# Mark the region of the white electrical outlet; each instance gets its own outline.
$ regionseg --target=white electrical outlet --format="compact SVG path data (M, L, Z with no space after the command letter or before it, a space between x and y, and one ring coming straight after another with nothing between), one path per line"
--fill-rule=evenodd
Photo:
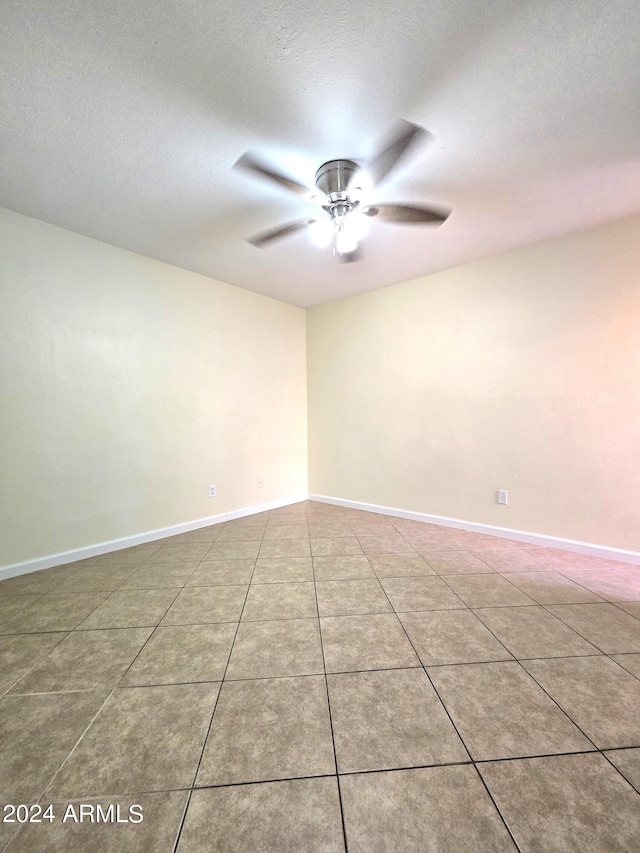
M216 486L214 485L210 485L209 488L209 497L212 498L216 496Z
M497 490L497 503L503 505L508 505L508 490Z
M258 486L259 488L263 488L264 486L264 479L261 477L259 477L258 480Z

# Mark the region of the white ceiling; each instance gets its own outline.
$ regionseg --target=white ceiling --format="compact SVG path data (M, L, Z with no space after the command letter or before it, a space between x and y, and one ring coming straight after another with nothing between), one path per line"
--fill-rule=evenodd
M0 33L0 205L121 247L304 307L424 275L533 241L640 211L640 3L635 0L264 0L252 4L238 0L4 0ZM428 127L435 140L380 186L377 201L426 201L452 207L452 217L438 230L373 222L362 263L341 265L301 234L262 250L251 247L244 237L309 213L304 199L230 169L240 154L252 148L297 179L311 185L316 167L332 157L367 158L379 137L400 117Z

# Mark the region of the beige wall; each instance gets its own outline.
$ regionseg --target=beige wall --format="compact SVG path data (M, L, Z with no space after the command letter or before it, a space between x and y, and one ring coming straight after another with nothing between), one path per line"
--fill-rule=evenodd
M523 248L466 266L310 310L307 315L309 420L310 493L449 517L640 551L640 217ZM510 506L496 505L497 488L509 489Z
M307 311L310 492L640 551L640 217L543 243L422 279ZM0 215L0 566L302 494L307 490L305 316L302 310L4 211ZM496 488L509 489L510 506L495 505ZM216 483L219 497L208 499L208 484Z
M266 502L297 497L307 491L305 321L303 310L178 269L7 211L0 211L0 566L160 528ZM218 497L208 499L208 484L217 485ZM264 477L265 487L258 489L258 476Z

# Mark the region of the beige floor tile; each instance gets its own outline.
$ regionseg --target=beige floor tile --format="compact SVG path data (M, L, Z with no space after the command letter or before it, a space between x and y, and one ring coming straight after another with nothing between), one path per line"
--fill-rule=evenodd
M269 519L271 520L280 516L286 516L294 514L304 516L307 511L307 501L301 501L293 504L289 504L269 511Z
M98 591L102 590L113 591L126 581L137 570L135 564L124 564L126 565L89 566L79 571L56 587L56 594Z
M296 540L301 539L305 540L309 538L308 526L302 524L294 525L273 525L269 524L265 530L264 541L283 540Z
M423 669L415 668L328 675L328 680L333 728L339 772L343 773L461 762L469 761L469 757Z
M378 615L327 617L320 620L326 668L326 672L342 672L379 669L388 669L418 666L419 661L397 617L391 613Z
M321 643L317 619L299 619L293 620L254 622L240 622L226 676L229 680L315 674L324 672Z
M369 557L369 561L378 578L393 577L434 576L435 572L421 556L417 554L392 554L390 555L373 555Z
M541 606L525 607L504 607L477 609L473 612L516 658L541 658L599 654L598 650Z
M157 562L152 561L145 564L128 577L120 586L120 590L133 589L162 588L174 588L182 586L187 582L198 566L197 561L179 563Z
M616 606L620 609L634 616L635 618L640 619L640 601L617 602Z
M7 691L41 659L46 656L66 635L65 631L57 633L31 634L21 634L0 636L0 694Z
M320 539L331 539L344 537L351 538L354 534L351 526L347 523L331 523L315 522L311 521L309 524L309 533L311 538Z
M261 540L242 540L240 541L217 541L210 547L206 553L206 560L225 560L256 559L260 548Z
M220 623L158 627L124 676L119 686L174 684L197 682L219 681L223 678L236 631L236 623Z
M59 595L55 594L45 594L37 597L33 603L29 604L13 616L0 624L0 634L53 632L72 630L108 597L109 593L104 591L100 592Z
M252 580L253 584L314 581L312 558L308 557L294 557L257 560Z
M516 661L429 668L428 672L460 735L474 760L496 759L581 751L593 749L592 744Z
M568 570L565 568L559 569L573 580L602 598L608 601L616 602L621 601L640 601L640 570L636 567L627 567L623 568L583 569Z
M320 581L316 582L319 612L320 616L357 615L391 612L392 608L379 581L373 577L363 579L332 581Z
M127 629L76 631L67 635L59 644L13 687L11 693L44 693L58 691L95 689L115 686L134 659L151 634L152 628L134 628Z
M238 527L228 527L220 533L219 537L215 541L220 544L231 542L254 541L261 542L265 534L266 526L252 527L244 526Z
M507 660L511 660L512 656L481 622L474 614L467 610L441 610L410 613L400 613L399 616L424 666Z
M324 675L229 682L223 685L204 752L196 784L202 786L285 779L335 773L334 751Z
M321 523L328 523L349 524L349 521L343 511L337 509L334 511L320 511L313 509L309 509L307 513L307 519L309 524L318 522Z
M54 591L59 585L78 571L78 563L38 571L24 574L5 579L0 581L0 600L6 596L40 594Z
M426 577L414 577L382 578L381 582L393 606L396 611L408 611L431 610L464 608L465 606L455 593L439 577L433 576Z
M314 582L296 582L292 583L283 583L251 584L242 616L243 621L255 621L306 618L315 618L318 614Z
M469 553L467 549L463 549L461 545L446 534L434 535L415 535L411 534L405 536L406 541L418 552L425 555L443 555L450 552L459 552L464 550L464 553Z
M260 559L276 559L294 557L311 557L310 541L306 539L292 539L263 541L259 554Z
M329 853L344 853L342 822L336 777L328 778L304 779L198 790L193 793L178 847L178 853L192 853L205 850L209 853L246 853L253 850L262 853L299 853L303 851Z
M460 550L454 551L441 551L437 552L428 548L419 550L421 555L429 564L438 575L463 575L484 574L495 575L495 571L484 561L467 551Z
M513 549L517 549L522 547L524 543L513 540L506 539L501 537L470 531L451 529L450 534L455 540L465 547L472 549L492 550Z
M614 660L628 671L640 679L640 654L633 654L611 655L612 659Z
M594 562L592 557L561 549L556 549L548 547L532 546L523 546L525 550L532 554L538 560L546 565L548 569L568 569L591 568L598 567L599 561Z
M502 821L474 768L470 766L454 766L370 773L341 777L341 788L349 853L442 853L506 853L516 850Z
M542 572L546 571L546 567L541 563L531 554L519 548L491 549L473 548L472 553L496 571L500 573L523 572Z
M68 807L72 806L75 814L79 815L79 801L52 803L55 822L32 823L25 825L6 853L61 853L85 853L92 850L108 853L172 853L189 796L187 790L149 794L141 794L96 800L83 799L82 803L92 807L95 815L99 804L105 814L110 814L109 809L113 804L114 821L118 814L122 820L139 815L139 810L130 810L133 805L141 806L142 821L129 823L93 822L87 817L82 821L62 820Z
M280 526L292 526L307 527L308 525L307 518L305 513L274 514L269 517L267 526L271 527Z
M15 596L7 596L0 599L0 623L14 615L20 611L29 604L33 603L35 597L31 595L17 595Z
M332 539L311 539L311 549L313 557L332 556L353 556L362 555L363 552L356 536L350 537L343 536Z
M156 589L116 591L112 593L78 626L80 630L155 626L159 623L171 605L180 590L176 588L168 589Z
M50 799L60 799L122 794L138 791L150 792L188 787L193 781L219 690L219 684L208 683L119 689L113 692L54 780L46 795Z
M313 569L316 581L337 580L346 580L362 578L376 578L368 560L363 554L354 556L326 556L313 558Z
M251 580L255 564L255 559L246 559L242 560L228 560L202 561L186 583L187 587L196 586L248 584Z
M557 572L545 570L538 572L508 573L508 580L539 604L599 603L603 600L573 581Z
M153 554L153 562L190 562L202 560L207 552L215 546L208 543L199 542L183 543L174 543L169 541Z
M606 757L610 760L622 775L640 792L640 748L633 748L629 749L613 750L605 753Z
M601 755L568 755L483 764L478 767L522 853L614 853L631 852L640 849L640 797Z
M608 657L602 655L595 657L583 657L546 660L524 661L523 665L581 729L600 749L640 746L640 681Z
M410 545L408 541L398 534L390 534L386 535L366 536L359 535L358 540L362 549L367 556L371 556L381 554L400 554L405 553L414 555L416 553L415 549Z
M549 611L607 654L640 652L640 621L609 602L602 604L577 604L548 606Z
M475 608L499 606L511 606L532 605L536 603L505 578L497 574L489 575L468 575L446 576L446 582L469 607Z
M6 846L20 828L19 825L15 824L0 822L0 850L4 851L6 850ZM32 848L27 853L32 853Z
M240 619L248 588L245 584L225 586L191 587L182 589L162 620L162 626L175 625L198 624L221 622L236 622Z
M50 694L2 697L0 704L0 802L17 804L35 802L109 695L107 691L85 691Z
M352 520L350 524L352 530L358 537L363 536L386 536L397 537L398 531L387 519L381 518L378 520L370 520L362 521Z

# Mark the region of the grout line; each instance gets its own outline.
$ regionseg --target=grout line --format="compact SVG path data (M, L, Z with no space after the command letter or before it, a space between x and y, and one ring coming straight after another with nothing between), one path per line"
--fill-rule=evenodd
M190 806L194 788L213 723L215 713L223 688L227 672L233 651L247 599L252 578L255 571L256 564L254 561L254 566L249 583L245 592L245 595L233 639L229 651L226 664L220 682L220 686L218 691L205 737L204 736L202 747L193 777L193 781L190 787L191 789L187 799L187 804L177 833L173 851L177 853L182 831L185 823L188 811Z
M573 719L569 714L544 687L533 674L528 671L521 662L521 660L514 658L514 662L518 664L521 668L538 686L551 700L557 707L588 741L593 744L595 750L600 751L595 743ZM500 643L500 641L491 628L485 626L494 636ZM581 657L602 657L604 653L600 655L592 655L578 656Z
M336 771L336 778L341 818L345 853L348 853L348 843L347 839L346 826L340 781L338 773L338 764L333 721L332 717L330 693L329 691L323 638L320 619L320 611L314 569L314 588L316 600L317 620L317 626L323 663L323 673L329 718L334 759L334 764Z
M640 784L636 784L629 779L615 764L609 757L606 753L609 751L618 751L618 748L615 748L607 750L600 750L600 753L608 762L622 777L639 795L640 793ZM637 747L625 747L625 749L633 749Z
M521 850L514 837L487 786L477 769L470 752L441 696L431 678L429 673L424 665L421 666L432 688L458 737L483 784L492 803L517 851ZM402 621L396 614L399 623L418 660L421 662L421 658ZM388 596L383 586L384 594Z
M153 628L153 629L126 669L122 674L117 684L120 685L134 664L138 659L143 651L155 635L161 623L164 619L169 611L174 605L185 586L183 585L157 624ZM197 570L200 563L198 563L185 582L186 584ZM143 626L147 628L151 626Z
M38 802L44 797L51 787L60 772L67 763L72 755L99 715L113 694L115 689L104 688L109 691L105 699L82 732L74 745L62 761L60 765L49 781L40 797L38 797ZM99 691L86 691L89 692L101 692Z

